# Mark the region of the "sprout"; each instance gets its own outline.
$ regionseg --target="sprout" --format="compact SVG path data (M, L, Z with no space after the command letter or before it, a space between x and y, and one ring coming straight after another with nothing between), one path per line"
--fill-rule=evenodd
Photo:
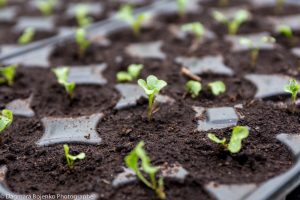
M27 27L22 34L18 39L18 43L22 45L28 44L29 43L33 40L35 33L35 29L31 27Z
M148 97L148 101L149 101L147 112L148 118L150 121L152 116L153 111L153 107L155 99L155 95L159 93L160 90L166 86L167 86L167 84L166 82L162 80L158 80L154 75L149 75L151 76L148 76L146 81L142 79L140 79L138 80L138 84L143 88L145 92Z
M79 49L79 57L82 58L84 57L82 56L84 56L87 49L90 45L91 44L89 40L87 38L85 29L82 28L78 28L76 31L75 35L75 39Z
M188 0L176 0L177 4L177 7L179 15L182 17L184 16L186 12L187 4Z
M52 14L55 6L57 2L57 0L40 0L37 2L37 6L39 10L44 14L42 15L48 16Z
M181 30L185 32L192 33L198 42L199 41L200 41L204 35L205 33L205 29L203 25L201 23L197 22L192 22L194 23L189 23L182 26L181 29Z
M13 120L13 112L9 110L5 109L1 111L0 120L0 133L4 131L6 129L12 124Z
M218 5L221 6L227 6L229 4L229 0L219 0Z
M285 0L276 0L276 11L277 13L281 13L283 10L285 2Z
M242 144L242 140L247 138L249 135L249 131L248 127L242 126L237 126L233 128L229 144L226 143L226 138L219 139L215 134L210 133L209 132L208 137L211 141L221 145L232 153L237 153L241 150Z
M164 184L163 177L160 177L157 181L156 176L157 171L158 172L159 168L157 167L153 167L151 164L150 158L148 156L145 150L143 149L144 143L142 140L125 158L125 162L127 167L133 170L139 179L141 181L148 187L155 191L155 192L160 199L166 199L166 196L164 190ZM147 174L149 176L150 180L147 179L143 174L143 173ZM141 167L139 165L139 160L141 160ZM140 171L140 167L141 169L142 167L143 172Z
M6 83L10 86L12 86L14 82L15 72L16 74L17 65L11 65L1 68L0 69L0 84Z
M186 91L190 94L191 94L192 98L197 98L195 97L199 96L200 90L201 92L202 87L201 83L197 81L196 81L191 80L187 82L185 86Z
M260 43L258 44L254 44L254 43L251 39L247 38L241 38L240 40L240 44L246 46L251 49L250 55L251 57L251 66L254 67L256 66L259 53L260 49L259 47L261 44L268 43L274 43L276 42L275 38L268 36L264 36L263 38L262 36Z
M88 26L92 23L93 19L92 18L88 16L88 11L86 6L84 5L78 5L80 6L76 7L75 15L76 17L77 23L79 27L84 27Z
M136 16L134 16L133 12L133 8L129 5L125 5L121 7L121 8L118 12L117 17L122 20L128 23L131 27L135 36L139 36L140 35L140 31L142 23L148 18L148 15L144 13L140 14Z
M277 32L281 34L282 35L283 35L289 39L293 38L293 32L291 28L292 27L290 27L286 25L281 25L277 28Z
M69 81L68 83L69 69L68 67L60 67L62 68L57 68L53 69L53 71L57 77L58 83L65 87L65 89L71 99L73 98L73 92L76 86L74 82L70 83Z
M69 169L73 169L74 163L77 160L82 160L86 157L85 153L81 153L75 156L71 155L69 152L69 146L66 144L63 145L64 148L65 156L67 163L67 165Z
M132 64L128 67L127 72L123 71L117 73L117 81L122 82L131 81L138 78L139 75L141 70L142 70L144 66L141 64Z
M220 81L214 81L216 82L212 82L208 84L208 85L211 90L213 94L213 95L217 96L225 92L226 90L226 84L225 86L224 82Z
M229 17L227 17L222 13L218 11L214 11L213 14L214 19L218 22L222 23L226 25L228 29L228 33L231 35L235 35L237 32L241 24L248 20L250 17L250 15L248 11L244 10L240 10L236 12L233 19L229 19Z
M7 0L0 0L0 8L5 7L7 4Z
M285 86L284 90L292 95L291 98L292 98L292 102L295 104L297 96L298 91L299 93L300 86L297 82L296 80L292 79L288 81L290 82Z

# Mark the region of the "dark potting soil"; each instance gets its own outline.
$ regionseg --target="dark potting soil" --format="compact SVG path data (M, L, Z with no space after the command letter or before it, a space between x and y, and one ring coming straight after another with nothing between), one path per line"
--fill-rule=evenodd
M277 134L284 133L296 134L300 128L298 115L294 115L278 107L271 101L253 100L256 90L255 86L243 77L249 73L273 74L278 73L299 78L298 64L299 60L293 56L282 46L277 46L274 51L262 51L256 69L248 69L249 61L248 52L238 53L230 53L230 44L221 38L226 34L219 34L216 40L207 41L194 52L188 51L192 41L191 36L182 41L172 36L166 23L185 23L189 21L202 20L207 27L214 31L222 29L215 24L208 13L189 15L184 19L162 16L156 22L154 27L144 29L140 38L135 38L128 29L109 35L112 45L107 47L94 44L88 50L84 59L78 57L76 45L71 42L58 45L50 57L52 67L64 65L68 66L105 63L109 65L103 74L109 84L102 86L76 86L74 100L69 100L63 88L57 83L51 69L18 68L14 87L0 86L0 107L15 99L26 98L33 94L32 107L36 114L35 118L16 117L12 126L1 134L0 163L8 166L7 183L12 191L22 194L59 194L83 194L95 192L99 194L99 199L108 200L136 199L141 200L157 199L154 193L139 182L127 185L118 189L112 187L111 182L117 174L121 172L125 157L141 139L146 143L145 147L154 165L160 165L164 163L179 163L190 173L183 184L166 179L165 183L167 198L174 200L188 199L207 200L212 199L204 189L205 185L212 181L226 184L261 183L286 171L293 165L294 161L290 151L275 138ZM103 111L104 117L97 126L97 131L102 140L101 145L70 145L72 155L83 152L87 155L86 159L76 162L73 171L67 169L62 145L55 145L48 147L37 147L35 143L41 138L44 130L41 119L50 116L58 117L91 115ZM136 107L118 111L113 110L121 95L114 89L116 83L115 74L133 63L140 63L145 65L141 75L143 79L151 73L168 82L168 86L161 93L175 99L174 104L161 104L152 121L148 121L146 117L147 100L141 98ZM197 118L192 106L210 107L233 106L243 103L243 108L236 109L240 116L239 125L250 126L250 135L243 143L243 147L240 153L232 155L207 139L207 132L197 131ZM200 96L194 99L185 94L184 85L188 79L180 74L181 66L173 61L177 56L197 57L224 54L225 62L234 72L234 76L207 74L201 75L203 88ZM133 58L124 53L125 47L132 43L158 41L164 41L162 49L168 57L163 61L152 59ZM226 93L215 98L207 89L207 83L218 80L224 81L227 87ZM271 30L263 25L253 26L246 24L240 33L250 33ZM210 131L229 139L231 128L226 129ZM253 24L264 24L263 18L255 18Z

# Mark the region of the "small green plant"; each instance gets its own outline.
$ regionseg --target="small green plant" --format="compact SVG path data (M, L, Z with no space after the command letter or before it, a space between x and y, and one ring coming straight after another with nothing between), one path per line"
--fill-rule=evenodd
M210 89L213 94L213 95L217 96L225 92L226 90L226 84L225 86L224 82L220 81L214 81L216 82L212 82L208 84L208 85Z
M186 12L187 4L188 0L176 0L177 4L177 7L178 13L180 17L184 17Z
M201 92L202 87L201 83L198 81L191 80L187 82L185 86L186 91L190 94L191 94L192 98L197 98L195 97L199 96L200 90Z
M286 91L284 92L287 92L291 94L291 98L294 105L295 104L298 92L299 92L300 86L297 82L296 80L292 79L288 81L290 82L285 86L284 90Z
M159 198L163 200L167 198L166 197L164 190L164 184L163 177L160 177L157 181L156 174L160 168L156 167L152 167L150 159L148 156L145 150L143 149L144 143L142 140L125 158L125 160L126 166L134 171L136 175L139 179L141 181L148 187L155 191L155 192ZM143 174L144 173L148 175L150 179L149 181ZM139 165L139 160L141 160L141 167ZM140 171L140 167L141 168L143 169L143 173Z
M218 3L218 5L224 7L224 6L228 6L229 2L229 0L219 0Z
M228 30L228 33L231 35L235 35L237 32L240 26L250 18L250 15L248 11L244 10L238 10L235 14L233 18L233 19L228 18L222 13L218 11L213 11L213 16L216 21L222 23L227 26Z
M181 30L185 32L192 33L197 41L200 41L204 35L205 33L205 29L203 25L199 22L195 22L191 23L185 24L181 26Z
M275 9L277 13L282 13L284 8L285 0L276 0L276 9Z
M75 156L71 155L69 152L69 146L66 144L63 145L64 149L65 156L67 163L67 165L69 169L73 169L74 165L74 162L77 160L81 160L85 159L86 156L85 153L81 153Z
M4 131L6 129L12 124L13 120L13 112L9 110L5 109L1 111L0 120L0 133Z
M268 36L264 36L263 38L262 36L260 43L256 44L254 44L254 43L251 39L247 38L241 38L240 40L240 44L248 47L249 48L250 48L251 66L254 68L256 66L259 54L260 48L259 49L260 44L267 43L274 43L276 42L275 38Z
M0 0L0 8L2 8L6 6L7 4L7 0Z
M57 78L59 84L61 84L65 89L71 99L73 98L73 92L76 86L77 85L73 82L68 82L69 70L69 68L67 67L60 67L62 68L57 68L53 69L53 71L55 74Z
M86 6L84 5L79 5L76 9L75 14L78 26L84 28L82 27L86 27L88 26L92 23L93 19L92 18L88 16L88 11Z
M79 50L79 57L82 58L83 58L85 54L87 49L90 45L91 43L87 38L85 29L81 28L78 28L76 31L75 35L75 39Z
M281 25L277 28L277 32L289 39L292 39L293 37L293 32L291 28L292 27L290 27L286 25Z
M148 76L146 81L142 79L140 79L138 80L138 84L143 88L145 92L148 97L148 104L147 115L149 120L151 120L153 111L154 110L153 108L156 94L158 94L160 90L166 86L167 86L167 84L166 82L162 80L158 80L156 76L152 75Z
M118 12L117 17L122 20L129 24L131 26L132 30L135 35L135 36L139 36L140 34L141 27L143 22L148 18L148 15L144 13L140 14L139 14L136 16L134 15L132 6L128 5L123 5Z
M33 40L35 33L35 29L31 27L27 27L22 34L18 39L18 44L23 45L25 45L29 43Z
M10 86L12 86L14 84L14 80L17 67L17 65L8 65L10 66L5 66L7 67L0 68L0 84L2 84L6 83Z
M242 147L242 140L247 138L249 135L249 131L248 127L242 126L237 126L233 128L231 136L229 143L226 143L226 138L219 139L215 134L211 133L208 134L208 138L213 142L222 145L224 148L232 153L239 153Z
M144 66L141 64L131 64L128 68L126 73L126 71L122 71L117 73L117 81L120 82L133 81L131 80L137 79L140 73Z
M48 16L52 14L56 5L57 1L58 0L40 0L37 2L37 6L40 11L43 15Z

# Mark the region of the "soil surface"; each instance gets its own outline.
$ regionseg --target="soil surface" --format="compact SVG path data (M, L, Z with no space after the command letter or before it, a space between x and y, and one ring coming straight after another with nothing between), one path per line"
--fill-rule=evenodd
M145 148L155 166L165 163L180 163L189 173L183 184L166 178L165 187L167 199L178 200L186 199L193 200L213 200L213 197L206 192L205 185L212 181L223 184L261 183L288 170L295 162L292 153L276 139L276 135L282 133L298 134L300 127L299 116L277 106L278 101L285 102L286 97L275 101L254 99L257 88L243 77L249 73L266 74L283 74L299 79L300 59L290 53L289 48L300 46L296 44L291 45L283 38L272 31L272 27L264 20L268 13L260 15L262 9L256 10L248 4L241 1L233 1L232 6L244 4L256 15L251 21L242 25L239 33L243 34L267 31L276 37L278 42L274 50L261 50L256 68L250 67L249 51L234 53L230 51L230 44L224 40L226 29L215 22L210 15L209 9L216 5L216 1L203 4L204 12L195 14L189 14L183 19L176 15L158 16L151 27L143 28L140 38L134 37L131 30L124 30L107 35L112 45L106 46L92 43L83 58L79 58L76 44L72 41L57 45L49 58L51 65L48 69L32 68L19 66L13 87L0 86L0 108L15 99L26 98L33 94L31 106L36 115L33 119L15 116L13 124L1 134L0 163L8 167L6 181L9 188L14 192L22 194L78 194L97 193L100 200L124 200L135 199L142 200L157 199L155 193L139 182L133 183L117 189L112 187L111 183L116 175L121 172L124 165L124 158L135 146L141 140L145 141ZM93 114L103 112L104 117L95 128L102 139L101 145L80 145L70 144L71 154L86 152L86 159L76 162L73 171L67 168L62 145L54 145L47 147L37 147L36 142L42 137L44 130L41 120L45 117L75 117ZM127 66L132 63L145 64L141 74L143 79L152 73L169 84L161 93L176 100L173 104L159 104L152 121L148 121L146 116L147 100L143 98L139 99L137 106L119 111L113 109L122 95L115 89L117 72L126 70ZM207 139L207 132L197 130L197 118L192 106L198 106L207 108L228 106L233 107L241 103L243 108L235 108L240 118L238 125L250 126L250 136L244 140L241 152L233 155ZM180 73L181 67L174 59L180 56L201 58L208 55L223 55L225 64L235 72L232 76L208 73L200 74L203 90L198 97L193 99L185 91L184 85L189 79ZM76 86L73 101L68 98L63 88L57 82L50 67L83 65L106 63L108 67L103 74L109 83L103 86L80 85ZM204 41L194 52L189 50L193 40L191 35L183 40L176 38L170 31L170 26L200 21L209 29L216 33L216 39ZM148 42L163 41L162 50L167 56L165 60L136 58L129 56L124 49L132 43ZM223 81L227 89L225 93L215 98L208 89L208 83L218 80ZM229 140L231 128L209 131ZM288 197L288 200L296 200L299 195L300 188ZM300 9L296 6L290 13L285 10L284 14L295 14L294 10Z

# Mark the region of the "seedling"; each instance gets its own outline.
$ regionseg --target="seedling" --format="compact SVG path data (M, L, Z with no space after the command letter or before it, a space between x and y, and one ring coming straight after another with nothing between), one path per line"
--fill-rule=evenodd
M281 25L277 28L277 32L289 39L292 39L293 37L293 32L291 28L292 27L290 27L286 25Z
M148 97L148 104L147 115L149 120L151 120L153 111L154 103L156 95L157 94L158 94L160 90L166 86L167 86L167 84L166 82L162 80L158 80L156 76L152 75L148 76L146 81L142 79L140 79L138 80L138 84L143 88L145 92Z
M240 40L240 44L248 47L249 48L250 48L251 65L254 69L256 66L259 54L260 48L259 46L262 44L270 43L271 44L276 42L275 38L269 36L265 36L261 38L261 39L258 43L254 43L251 39L247 38L241 38Z
M187 82L185 86L186 91L190 94L191 94L192 98L197 98L195 97L199 96L200 90L201 92L202 87L201 83L199 81L195 81L191 80Z
M224 7L224 6L228 6L229 2L229 0L219 0L218 5Z
M126 73L126 71L122 71L117 73L117 81L120 82L133 81L131 80L137 79L140 74L140 72L143 68L144 66L141 64L131 64L128 68Z
M0 120L0 133L4 131L6 129L12 124L13 120L13 112L9 110L5 109L1 111Z
M157 181L156 174L160 168L156 167L152 167L150 159L148 156L145 150L143 149L144 143L142 140L125 158L125 160L126 166L134 171L136 175L139 179L141 181L148 187L155 191L155 192L159 198L163 200L167 198L166 197L164 190L164 184L163 177L160 177ZM147 179L143 174L144 173L148 175L150 180ZM141 166L139 166L139 160L141 160ZM140 168L142 168L143 172L140 171Z
M69 169L73 169L74 165L74 162L77 160L82 160L86 157L85 153L81 153L75 156L71 155L69 152L69 146L66 144L63 145L64 148L65 156L67 163L67 165Z
M59 84L61 84L65 89L67 93L72 100L73 96L73 92L76 86L77 85L73 82L68 82L69 70L69 68L67 67L60 67L62 68L57 68L53 69L53 71L55 74L57 78Z
M76 31L75 35L75 39L79 50L79 57L82 58L83 58L85 54L87 49L90 45L91 43L87 38L85 29L81 28L78 28Z
M12 86L14 83L14 79L17 67L17 65L11 65L1 68L0 69L0 84L2 84L6 83L10 86Z
M117 17L122 20L129 24L130 25L132 30L136 37L140 35L140 31L142 24L149 16L146 14L145 13L139 14L136 16L134 15L132 6L128 5L123 5L118 12Z
M84 27L88 26L92 23L93 19L92 18L88 16L88 11L86 6L84 5L79 5L76 9L75 15L76 17L77 23L79 27Z
M0 8L5 7L7 4L7 0L0 0Z
M292 104L293 105L291 111L292 109L292 113L294 113L296 106L296 100L298 92L299 92L300 86L297 82L296 80L292 79L288 81L290 82L285 86L284 91L289 93L291 94Z
M248 11L244 10L238 10L235 14L233 18L234 19L229 19L231 18L227 17L222 13L218 11L214 11L213 14L214 19L218 22L221 23L222 23L227 26L228 32L231 35L235 35L237 32L240 26L250 18L250 15Z
M224 82L220 81L214 81L216 82L212 82L208 84L209 87L214 96L217 96L225 92L226 90L226 84L225 86Z
M246 139L249 135L249 131L248 127L242 126L237 126L233 128L231 136L229 143L226 143L226 138L219 139L215 134L211 133L208 134L208 138L213 142L219 144L232 153L239 153L242 147L242 143L243 139Z
M283 11L284 6L285 2L285 0L276 0L276 12L278 13L282 13Z
M18 39L18 44L23 45L25 45L29 43L33 40L35 33L35 29L31 27L27 27L29 28L26 28L22 34Z
M37 6L41 13L43 13L43 15L48 16L52 14L56 5L57 1L58 0L40 0L37 2Z
M186 12L186 11L188 0L177 0L176 3L177 1L177 6L178 12L180 16L180 17L184 17L184 16Z
M194 50L196 50L198 48L199 44L203 37L205 33L205 29L203 25L201 23L197 22L192 22L194 23L189 23L182 26L181 29L181 30L185 32L192 33L194 35L195 39L194 41L191 49Z

